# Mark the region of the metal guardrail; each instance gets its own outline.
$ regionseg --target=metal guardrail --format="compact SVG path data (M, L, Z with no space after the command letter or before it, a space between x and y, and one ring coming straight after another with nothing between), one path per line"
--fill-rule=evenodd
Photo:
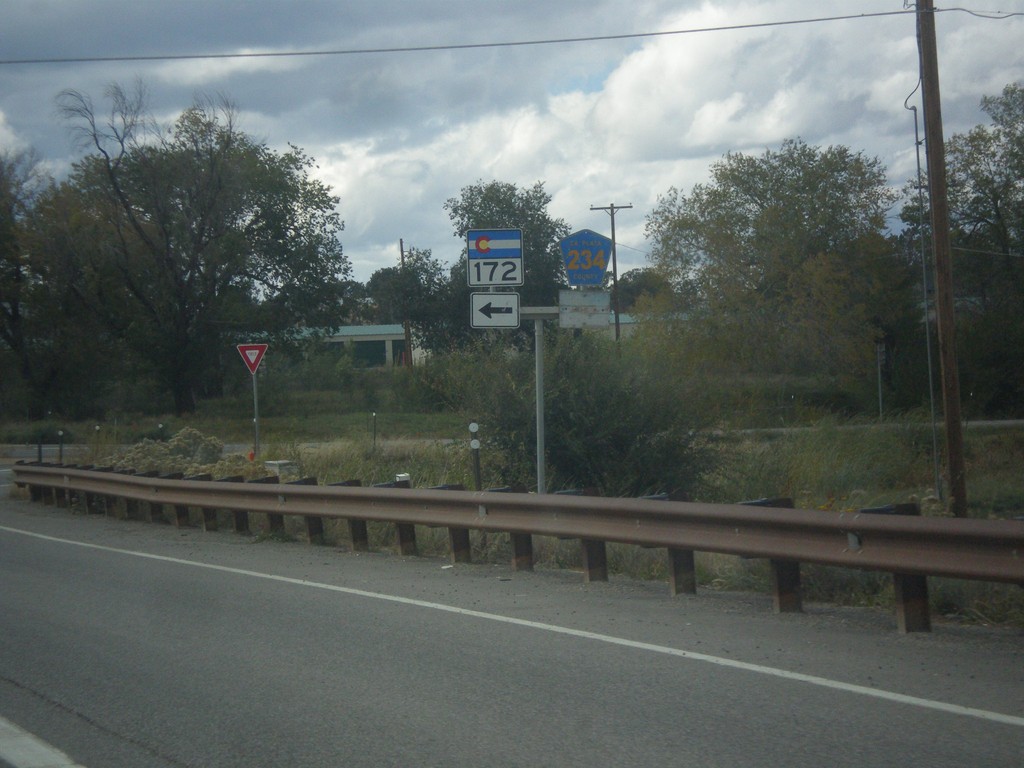
M1014 520L982 520L806 510L736 504L715 504L571 495L479 492L459 490L364 487L345 485L278 484L276 476L263 482L237 482L237 478L200 481L114 473L109 469L18 463L13 468L16 484L28 486L33 499L62 505L74 495L104 500L106 510L115 499L127 516L139 516L138 506L174 508L173 522L188 523L188 507L203 509L204 528L217 523L210 510L233 510L236 529L248 530L248 521L239 517L249 512L266 514L270 528L282 528L285 514L305 518L311 542L322 532L323 518L348 519L355 549L366 548L366 520L396 524L402 554L415 554L415 525L450 528L453 559L467 561L464 531L471 529L512 534L514 547L513 568L532 568L532 534L582 540L585 578L589 581L607 580L605 541L669 549L671 594L695 591L692 552L701 551L770 559L776 610L799 610L799 563L812 563L913 576L936 576L1024 584L1024 525ZM897 611L901 630L927 629L927 593L922 607L920 589L905 606L897 588Z

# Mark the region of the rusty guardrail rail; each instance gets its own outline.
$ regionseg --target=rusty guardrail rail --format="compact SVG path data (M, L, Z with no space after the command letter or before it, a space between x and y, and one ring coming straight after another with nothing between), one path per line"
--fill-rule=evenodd
M812 563L922 577L904 600L897 582L897 614L901 631L928 630L926 576L1024 584L1024 524L1018 521L915 517L661 500L451 490L241 482L160 478L65 466L19 463L13 467L15 483L29 487L33 499L60 503L59 493L125 500L128 504L166 505L175 508L178 523L183 509L247 511L266 514L271 526L280 526L285 514L305 518L310 532L322 531L322 518L337 518L355 522L371 520L396 524L402 553L415 553L414 525L510 533L516 543L512 567L532 568L532 535L579 539L583 545L585 579L606 580L605 541L669 550L671 592L694 591L692 551L702 551L769 559L772 563L776 610L799 610L799 563ZM355 548L365 547L365 532L361 540L352 539ZM459 561L466 560L465 548L460 548Z

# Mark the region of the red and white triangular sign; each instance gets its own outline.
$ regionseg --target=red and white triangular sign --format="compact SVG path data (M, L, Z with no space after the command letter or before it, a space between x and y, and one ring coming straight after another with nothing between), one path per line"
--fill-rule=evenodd
M236 347L251 374L255 375L264 355L268 348L268 344L241 344Z

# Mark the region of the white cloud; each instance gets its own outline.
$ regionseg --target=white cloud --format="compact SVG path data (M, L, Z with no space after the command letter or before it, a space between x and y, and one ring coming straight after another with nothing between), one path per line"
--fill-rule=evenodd
M246 58L189 59L161 62L153 66L152 76L155 80L180 86L190 86L210 89L213 85L224 82L233 76L242 75L248 77L270 73L280 73L295 72L303 66L301 60L289 57L279 57L251 56L252 54L269 52L265 50L257 51L250 48L242 48L228 53Z
M0 110L0 150L13 151L18 151L25 148L25 142L19 138L14 128L8 123L6 115Z
M53 95L70 86L101 100L104 85L113 81L129 84L139 73L150 86L156 115L174 117L200 92L226 95L240 107L240 127L278 150L294 142L318 161L318 175L339 193L346 230L342 238L359 280L396 261L399 237L448 261L462 249L442 205L468 184L493 178L525 185L542 180L553 199L550 211L576 227L609 232L608 215L589 206L633 203L616 218L618 240L643 252L643 219L671 185L688 191L726 151L758 153L798 136L812 144L842 144L884 161L897 187L914 172L913 116L902 106L918 80L914 16L910 15L561 45L346 56L0 68L0 143L25 141L59 167L70 159L66 128L53 118ZM815 0L641 0L627 12L614 0L523 0L517 4L454 0L428 4L384 0L318 4L318 14L296 14L290 4L252 2L245 15L216 3L134 4L116 34L144 52L345 49L607 35L702 28L837 15L899 12L902 4L890 0L864 0L856 4L823 4ZM946 133L961 132L984 120L977 102L1024 77L1023 19L992 21L950 11L937 16ZM5 29L22 51L118 52L99 0L80 0L66 30L55 15L42 24L28 12L5 18ZM623 248L623 262L642 263L642 254Z

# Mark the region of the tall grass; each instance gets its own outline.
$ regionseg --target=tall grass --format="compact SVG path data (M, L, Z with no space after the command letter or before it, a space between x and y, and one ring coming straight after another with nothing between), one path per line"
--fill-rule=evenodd
M935 503L938 499L932 467L930 433L926 427L914 425L869 425L826 420L815 427L785 430L736 432L722 435L717 442L718 461L715 470L706 475L704 489L708 501L726 502L768 496L789 496L799 508L848 509L913 500L928 505L927 513L938 513Z

